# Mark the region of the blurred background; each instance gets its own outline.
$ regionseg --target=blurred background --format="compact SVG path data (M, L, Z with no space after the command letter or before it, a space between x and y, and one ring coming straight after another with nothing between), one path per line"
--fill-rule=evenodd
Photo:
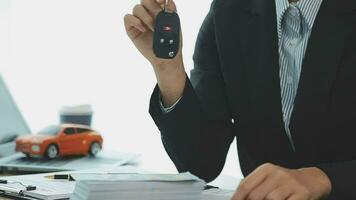
M142 167L162 172L176 172L175 167L166 154L160 140L159 132L148 113L149 98L156 83L152 68L149 64L134 47L126 34L123 23L123 16L131 11L137 0L10 0L0 0L0 72L7 83L15 99L32 131L36 131L48 125L59 123L58 110L65 105L91 104L94 110L93 127L101 132L104 137L104 148L108 150L141 153ZM210 7L210 1L196 1L176 0L181 20L184 39L184 47L183 51L187 73L193 67L192 58L195 41L200 26ZM225 167L222 174L237 177L242 177L239 167L235 141L230 150Z

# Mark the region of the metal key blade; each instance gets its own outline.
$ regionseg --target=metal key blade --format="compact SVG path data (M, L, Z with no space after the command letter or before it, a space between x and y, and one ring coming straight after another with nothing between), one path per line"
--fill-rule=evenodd
M165 13L166 11L167 13L166 7L168 6L169 0L165 0L164 5L164 9L163 7Z

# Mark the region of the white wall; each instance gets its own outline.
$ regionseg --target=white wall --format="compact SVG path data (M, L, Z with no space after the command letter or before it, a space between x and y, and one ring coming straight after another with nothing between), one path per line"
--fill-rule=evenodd
M0 0L0 72L7 81L32 130L37 130L47 125L58 122L58 111L61 106L85 103L92 104L95 110L94 127L102 132L105 139L105 148L131 152L137 152L143 154L144 167L173 173L174 167L162 147L158 131L148 113L148 104L150 95L155 84L155 79L150 65L136 50L124 32L123 17L139 0L24 0ZM182 28L184 32L184 51L186 67L189 72L192 66L191 58L197 33L202 21L210 6L210 1L194 1L176 0L182 23ZM236 176L241 176L234 144L223 173Z

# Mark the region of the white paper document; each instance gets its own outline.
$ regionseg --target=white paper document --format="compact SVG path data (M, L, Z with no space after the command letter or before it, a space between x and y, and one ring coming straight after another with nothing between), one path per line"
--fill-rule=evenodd
M48 179L43 175L26 175L24 176L3 177L2 179L5 179L9 182L6 184L0 184L0 190L11 196L26 197L30 199L33 197L38 199L49 200L64 199L69 198L74 189L75 185L75 181L57 180L52 180ZM36 189L31 191L26 191L26 186L30 185L36 187Z
M201 181L200 179L193 175L189 173L173 174L150 174L128 173L118 173L120 174L113 173L109 173L105 174L99 173L88 174L82 173L77 173L73 172L72 177L77 181L81 181L104 182L123 182L121 181L139 182L143 181L150 182L183 182L187 181L188 182Z
M208 189L210 190L205 190L202 195L202 199L200 200L230 200L232 197L234 193L234 191L233 190L215 189Z
M111 200L169 200L200 200L205 183L205 182L190 173L172 174L134 174L73 174L72 176L77 182L73 195L71 197L72 200L96 200L100 199Z

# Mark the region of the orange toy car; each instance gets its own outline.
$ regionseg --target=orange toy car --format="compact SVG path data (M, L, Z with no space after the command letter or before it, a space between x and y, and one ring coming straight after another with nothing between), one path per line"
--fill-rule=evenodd
M40 131L35 135L21 136L16 139L16 151L22 152L28 156L26 157L35 156L42 156L46 158L51 159L55 158L59 156L78 155L85 155L89 154L95 156L102 148L102 144L103 140L100 134L94 131L88 126L71 124L64 124L60 125L56 125L47 127Z

